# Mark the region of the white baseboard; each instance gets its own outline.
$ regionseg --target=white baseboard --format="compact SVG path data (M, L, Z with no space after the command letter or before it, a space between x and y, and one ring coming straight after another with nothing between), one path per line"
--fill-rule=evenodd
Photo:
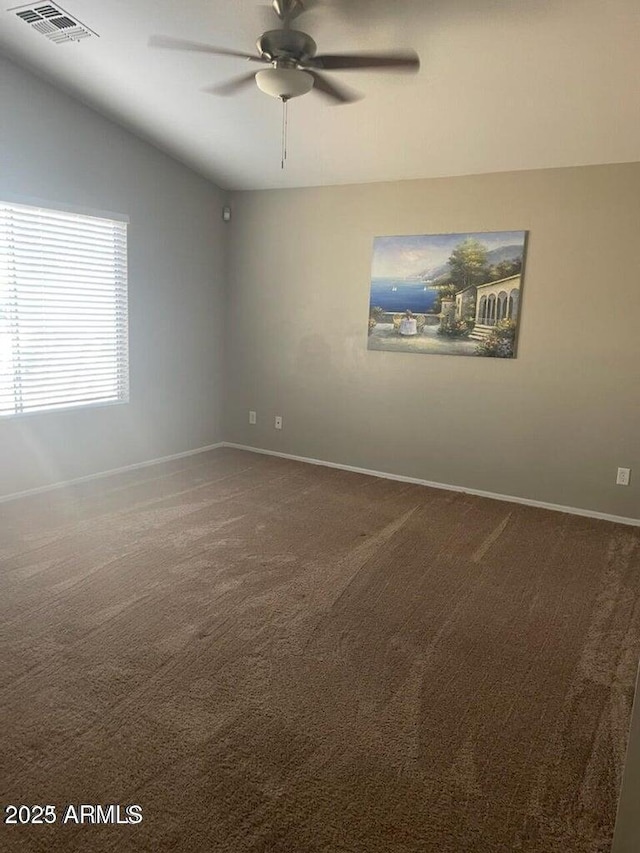
M640 519L619 516L585 509L566 506L509 495L501 494L380 471L280 452L236 443L223 441L214 444L97 473L19 492L0 497L0 503L46 492L109 476L174 460L225 447L307 463L387 479L451 491L470 494L491 499L509 502L613 522L633 526L640 526Z
M170 455L100 472L69 480L30 489L0 497L0 503L46 492L121 473L162 463L216 449L225 445L222 441L218 443Z
M640 526L640 519L624 517L580 508L571 507L509 495L499 494L487 491L436 482L405 476L300 456L229 442L222 442L222 446L267 455L274 456L315 465L339 469L352 472L445 490L465 493L482 497L576 515L604 520L617 523L634 526Z

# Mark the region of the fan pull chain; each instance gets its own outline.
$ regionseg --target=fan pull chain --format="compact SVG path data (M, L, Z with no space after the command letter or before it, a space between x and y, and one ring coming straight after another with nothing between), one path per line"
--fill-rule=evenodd
M281 165L281 169L284 169L285 162L287 158L287 145L288 123L288 98L282 98L283 106L282 129L282 142Z

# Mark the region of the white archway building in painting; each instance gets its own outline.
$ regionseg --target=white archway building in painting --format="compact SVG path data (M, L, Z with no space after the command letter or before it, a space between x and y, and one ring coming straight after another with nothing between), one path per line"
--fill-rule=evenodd
M499 321L507 319L517 321L519 309L519 302L521 279L521 274L477 286L476 309L475 321L477 326L488 328L495 326Z

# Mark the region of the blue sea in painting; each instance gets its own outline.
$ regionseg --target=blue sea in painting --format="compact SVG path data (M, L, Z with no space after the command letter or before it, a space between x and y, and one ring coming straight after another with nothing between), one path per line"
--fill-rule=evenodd
M401 312L408 309L415 313L424 313L430 310L437 298L437 291L425 286L423 281L397 279L391 278L372 279L370 294L370 307L378 306L387 312Z

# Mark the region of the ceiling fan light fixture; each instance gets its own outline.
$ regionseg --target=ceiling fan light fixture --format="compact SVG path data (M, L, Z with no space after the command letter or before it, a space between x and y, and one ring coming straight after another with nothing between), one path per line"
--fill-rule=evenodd
M256 82L260 90L271 97L286 100L306 94L313 88L314 79L311 74L301 69L291 68L271 68L256 72L255 76Z

